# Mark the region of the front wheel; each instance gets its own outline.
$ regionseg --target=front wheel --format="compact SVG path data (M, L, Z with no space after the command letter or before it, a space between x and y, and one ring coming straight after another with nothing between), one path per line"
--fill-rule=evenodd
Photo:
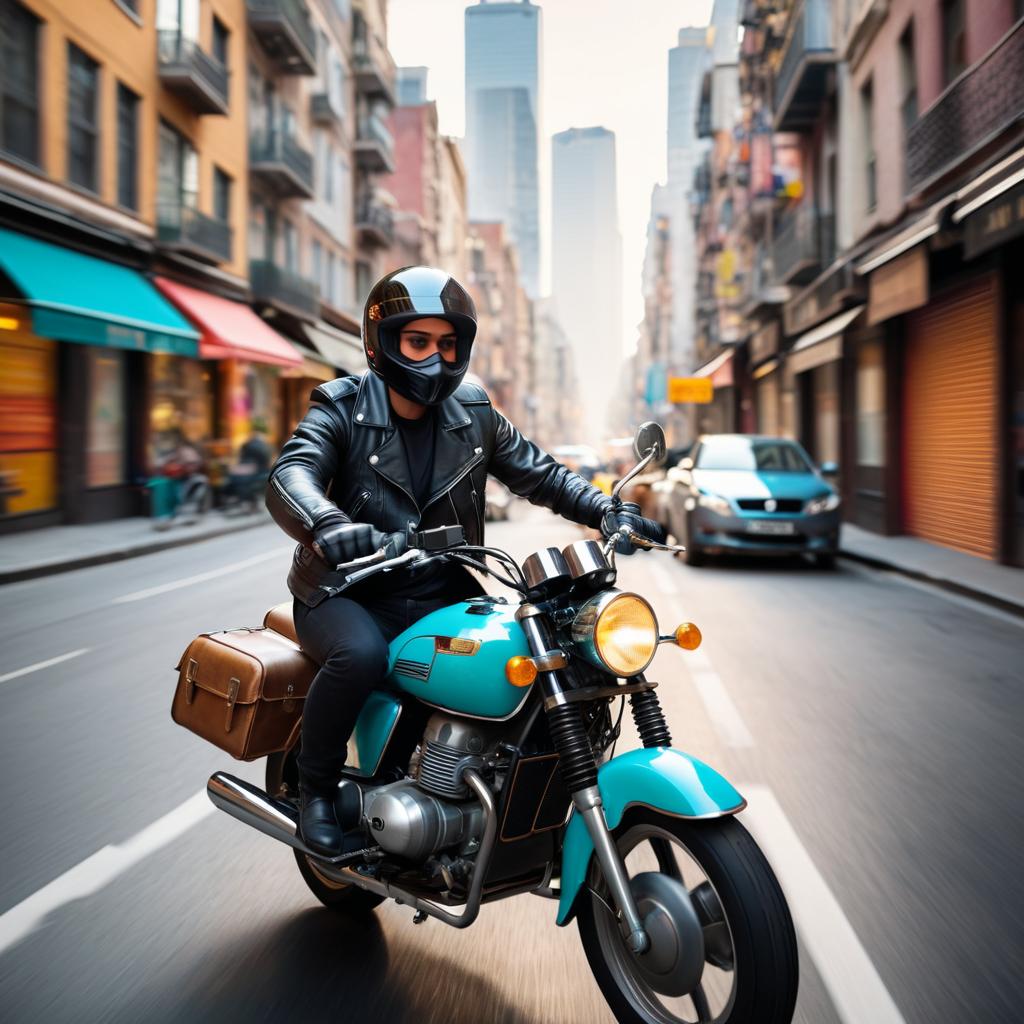
M631 812L614 832L637 904L652 942L651 950L638 957L628 950L610 906L611 899L595 857L586 889L580 894L577 917L581 940L595 978L618 1022L633 1024L788 1024L793 1016L798 985L798 963L795 933L785 899L769 864L747 831L733 818L689 822L644 809Z

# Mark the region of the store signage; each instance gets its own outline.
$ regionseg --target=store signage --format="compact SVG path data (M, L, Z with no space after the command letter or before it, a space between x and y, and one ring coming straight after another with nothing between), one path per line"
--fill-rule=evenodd
M1024 234L1024 182L981 208L965 220L964 231L965 256L969 259Z
M872 326L899 314L918 308L926 304L929 298L927 246L920 245L884 264L871 273L869 277L867 323Z
M777 320L772 320L762 326L753 333L749 342L750 362L756 364L777 353L779 346L779 324Z
M674 404L710 404L713 399L713 385L710 378L694 378L672 377L668 379L668 400Z
M840 312L848 300L859 302L863 300L862 280L854 276L852 264L848 262L835 268L783 307L784 328L787 335L801 334L813 326Z

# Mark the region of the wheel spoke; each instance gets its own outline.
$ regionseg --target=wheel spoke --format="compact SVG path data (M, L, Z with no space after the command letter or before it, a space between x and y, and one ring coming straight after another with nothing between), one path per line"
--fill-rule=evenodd
M712 1024L713 1019L708 1001L701 984L698 984L696 988L691 994L691 998L698 1016L697 1024Z
M670 842L663 838L653 836L650 840L650 845L657 859L660 872L678 881L682 882L682 875Z

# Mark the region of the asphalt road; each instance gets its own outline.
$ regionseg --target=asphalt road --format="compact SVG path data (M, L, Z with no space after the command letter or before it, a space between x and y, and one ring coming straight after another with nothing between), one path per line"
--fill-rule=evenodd
M266 608L284 598L289 543L269 527L129 561L1 588L0 741L5 821L0 840L0 1020L16 1022L169 1021L354 1021L553 1024L611 1021L582 954L574 927L555 928L553 903L527 895L484 907L477 924L461 933L434 921L413 927L410 910L388 904L358 928L323 911L304 887L289 851L194 799L217 767L260 781L263 763L243 767L172 724L169 714L177 658L198 631L260 622ZM1005 616L886 575L846 566L831 574L800 565L729 564L689 570L666 555L644 554L621 562L620 584L648 595L664 624L692 618L706 639L696 655L663 648L652 669L678 745L718 767L751 799L742 819L761 842L787 890L801 937L801 995L796 1019L806 1024L932 1024L937 1021L1010 1022L1024 1018L1021 785L1024 697L1024 625ZM566 543L580 534L569 524L535 515L492 527L488 540L521 556L541 545Z

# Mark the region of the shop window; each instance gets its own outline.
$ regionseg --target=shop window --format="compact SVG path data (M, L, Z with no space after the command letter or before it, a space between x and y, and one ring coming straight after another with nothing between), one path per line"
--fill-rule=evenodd
M884 348L881 342L861 343L857 352L856 381L856 407L857 461L859 466L880 467L885 466L885 391Z
M67 116L68 126L67 174L69 182L94 192L98 189L98 117L99 65L73 43L68 43L67 58Z
M118 349L89 348L89 372L88 413L86 437L86 485L91 488L119 485L125 483L125 406L124 353Z
M0 73L0 147L5 153L35 165L39 165L39 57L38 53L39 19L13 0L0 0L0 21L4 26L0 47L3 63Z
M184 442L203 447L213 438L214 408L214 383L209 365L197 360L156 352L149 357L149 374L151 395L148 456L151 470L156 470L178 446Z
M123 207L133 210L138 210L138 113L139 97L122 83L117 84L117 115L118 137L117 165L118 169L118 203Z
M51 341L35 337L26 331L0 332L0 518L22 514L50 510L57 506L57 426L56 401L57 373L57 344ZM24 309L5 304L0 310L0 314L7 322L24 323Z

